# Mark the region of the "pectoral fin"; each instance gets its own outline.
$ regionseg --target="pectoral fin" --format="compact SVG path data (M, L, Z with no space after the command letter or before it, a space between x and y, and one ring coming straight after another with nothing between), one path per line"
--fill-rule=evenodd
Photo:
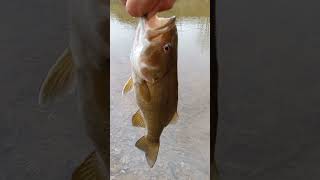
M146 82L145 81L143 82L139 85L139 90L140 94L142 97L146 102L150 102L151 98L150 92L148 86Z
M157 143L151 142L144 136L143 136L136 142L135 146L141 150L145 152L145 157L146 155L147 162L150 168L152 168L154 165L157 159L158 152L159 150L159 146L160 146L159 142Z
M140 110L139 110L133 115L132 120L132 125L136 127L141 127L145 128L144 120Z
M130 77L124 86L122 93L123 96L125 94L132 90L133 86L133 82L132 77Z
M74 72L74 66L71 52L69 48L67 48L57 61L56 63L49 71L46 78L42 84L41 87L39 95L39 104L45 104L50 103L55 100L57 98L72 92L74 88L75 79Z
M77 169L73 172L72 176L72 180L104 180L103 175L100 174L98 167L96 153L94 152L92 152Z

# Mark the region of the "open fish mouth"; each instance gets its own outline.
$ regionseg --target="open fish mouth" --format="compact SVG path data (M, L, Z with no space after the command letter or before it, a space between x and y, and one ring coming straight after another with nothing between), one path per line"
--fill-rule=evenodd
M168 18L160 18L156 16L154 17L155 21L156 21L160 22L158 24L161 26L152 28L149 30L160 30L168 27L174 25L176 18L177 17L173 16Z
M158 18L156 15L153 19L153 22L154 20L156 25L155 27L151 27L147 25L146 32L146 38L149 40L151 40L156 37L169 31L175 27L176 27L175 23L176 19L176 17L174 16L167 18Z

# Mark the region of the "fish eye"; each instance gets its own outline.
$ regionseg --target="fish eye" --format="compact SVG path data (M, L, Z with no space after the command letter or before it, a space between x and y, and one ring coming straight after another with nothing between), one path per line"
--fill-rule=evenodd
M163 48L165 52L168 52L171 48L171 43L168 43L164 45Z

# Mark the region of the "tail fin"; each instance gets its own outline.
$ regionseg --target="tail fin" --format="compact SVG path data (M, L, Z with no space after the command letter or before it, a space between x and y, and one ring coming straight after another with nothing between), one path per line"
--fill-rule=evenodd
M72 58L72 55L68 47L63 54L59 58L56 63L50 70L46 78L42 84L41 87L39 95L39 104L46 104L50 103L56 99L54 98L65 95L73 90L75 80L74 71L74 66Z
M95 152L92 152L77 169L73 172L72 176L72 180L104 180L103 175L99 172L98 165L97 157Z
M159 142L155 143L151 142L144 136L143 136L136 142L135 146L141 150L145 152L145 157L146 155L147 162L150 168L152 168L156 162L159 149Z

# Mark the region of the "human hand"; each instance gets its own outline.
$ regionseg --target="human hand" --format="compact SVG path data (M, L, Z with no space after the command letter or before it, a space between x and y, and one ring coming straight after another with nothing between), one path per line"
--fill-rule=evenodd
M122 4L126 6L126 9L129 14L134 17L138 17L147 16L147 18L153 17L157 12L159 12L171 9L173 6L176 0L119 0L123 3Z
M157 13L159 12L168 10L172 8L176 0L157 0L157 4L151 9L147 15L147 18L151 18L152 17Z

